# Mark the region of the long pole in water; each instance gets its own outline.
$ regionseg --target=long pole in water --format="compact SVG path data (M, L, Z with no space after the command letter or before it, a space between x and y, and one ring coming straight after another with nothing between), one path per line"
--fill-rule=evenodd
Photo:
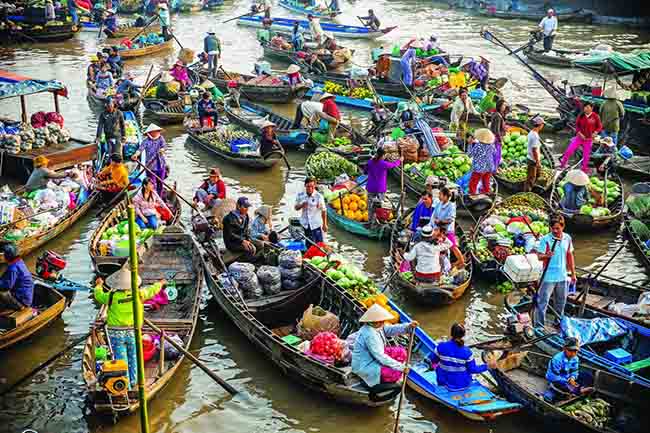
M145 390L145 374L143 353L142 346L142 325L143 319L142 306L138 291L138 261L136 248L135 221L135 211L133 205L128 205L128 212L129 240L129 250L130 254L129 258L131 277L131 285L133 308L135 340L136 345L137 367L139 399L141 433L149 433L149 427L147 405Z

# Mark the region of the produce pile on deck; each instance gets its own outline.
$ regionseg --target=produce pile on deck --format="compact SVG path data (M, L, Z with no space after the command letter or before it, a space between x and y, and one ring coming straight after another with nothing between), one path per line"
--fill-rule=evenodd
M211 131L200 134L200 138L206 141L212 146L220 150L228 152L246 154L259 154L257 141L255 140L250 132L237 128L232 125L220 126Z
M99 255L104 256L129 257L129 232L126 211L124 211L121 220L116 224L106 229L102 234L99 244ZM136 242L138 246L143 244L156 233L161 233L165 229L163 224L156 230L148 228L142 229L137 225L135 226Z
M161 44L166 41L161 35L154 33L150 33L145 35L143 34L132 40L127 38L123 39L118 46L118 50L128 50L142 48Z
M333 254L328 257L317 256L310 259L305 259L305 261L324 273L326 277L339 287L350 294L362 303L369 298L378 294L378 289L375 283L360 269L356 266L348 263L340 256Z
M0 225L15 223L0 231L0 235L3 240L17 242L29 237L36 236L43 233L61 223L72 212L88 200L91 176L83 170L74 169L68 172L69 176L56 182L48 182L46 188L34 190L24 195L18 195L12 192L6 184L0 192Z
M627 207L633 218L630 221L629 226L634 235L638 237L644 250L644 254L648 257L650 257L650 229L647 224L650 222L650 195L631 195L626 201Z
M326 202L336 213L356 222L368 222L369 218L368 207L368 198L365 189L358 189L353 190L343 187L344 184L334 185L332 189L324 188L322 192ZM380 223L386 223L394 220L394 214L391 209L385 209L385 211L380 211L377 218Z
M0 149L5 149L10 153L16 154L22 152L27 152L33 149L38 149L68 142L71 137L69 130L63 126L63 119L58 113L54 112L50 113L39 112L32 115L30 124L17 122L11 123L4 123L0 122Z
M346 86L329 81L325 81L323 91L327 93L349 97L357 99L365 99L373 97L373 92L365 87L360 87L350 88Z
M587 185L587 189L591 194L588 203L584 205L579 209L579 213L585 215L589 215L595 219L608 216L612 213L609 207L616 202L621 196L621 189L618 183L611 180L602 180L595 176L591 176L589 185ZM564 180L558 183L558 193L561 199L564 195L564 191L563 187L568 181ZM594 196L603 197L599 204ZM603 207L605 194L607 199L607 205Z
M464 153L462 153L458 147L454 145L443 151L440 156L433 157L423 162L407 164L404 165L406 175L413 178L422 178L423 180L430 176L443 177L451 181L455 181L461 178L470 171L472 162L470 157Z
M311 155L307 160L305 165L305 169L308 175L319 180L333 181L337 177L344 174L351 178L356 177L359 173L359 169L357 165L349 161L345 158L332 152L320 152Z

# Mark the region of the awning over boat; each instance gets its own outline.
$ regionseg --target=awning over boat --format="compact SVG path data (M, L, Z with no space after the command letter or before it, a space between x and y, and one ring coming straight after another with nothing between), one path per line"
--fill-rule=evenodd
M602 64L605 63L612 68L610 70L620 75L633 73L640 70L646 69L650 69L650 52L645 52L625 54L616 52L597 54L593 54L586 57L577 59L573 61L575 65L594 70L601 70Z
M55 93L61 96L68 97L68 92L66 87L61 81L53 80L47 81L34 79L29 77L23 76L4 70L0 69L0 100L9 98L29 95L46 92L50 92Z

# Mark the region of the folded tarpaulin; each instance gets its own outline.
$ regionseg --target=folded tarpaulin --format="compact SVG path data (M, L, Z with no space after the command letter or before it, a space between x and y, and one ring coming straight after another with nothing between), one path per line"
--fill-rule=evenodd
M626 334L629 330L624 324L613 318L606 318L606 317L590 319L584 319L568 317L564 317L561 322L562 335L565 337L572 337L577 338L581 345L608 341Z
M650 52L645 52L625 54L614 52L593 53L585 57L574 60L574 64L586 67L599 67L606 62L618 73L629 73L644 69L650 69Z
M45 92L51 92L56 93L67 98L67 88L62 82L55 80L46 81L44 80L38 80L15 74L5 70L0 70L0 100L3 99L40 93Z

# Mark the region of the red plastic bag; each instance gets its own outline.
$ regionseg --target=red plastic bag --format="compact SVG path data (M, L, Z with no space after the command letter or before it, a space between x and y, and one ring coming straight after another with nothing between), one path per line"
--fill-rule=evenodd
M64 119L62 115L56 112L50 112L46 114L45 115L45 120L47 124L52 123L56 123L61 127L65 126L64 125Z
M42 111L40 111L33 114L32 115L30 121L31 119L31 124L33 128L41 128L45 126L46 126L46 113Z
M170 210L164 206L158 205L157 204L156 209L156 210L162 219L167 222L171 220L173 216Z

